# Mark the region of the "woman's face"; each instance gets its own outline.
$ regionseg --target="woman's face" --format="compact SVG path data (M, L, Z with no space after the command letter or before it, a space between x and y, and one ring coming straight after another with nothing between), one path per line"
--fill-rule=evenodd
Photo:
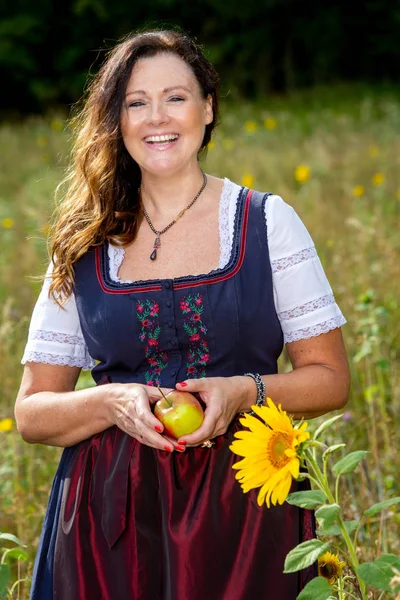
M142 171L154 174L174 174L197 160L197 154L203 139L206 125L212 122L213 117L211 96L204 100L196 78L190 67L180 58L173 54L163 53L150 58L139 59L134 66L128 83L121 113L121 128L123 140L127 151L138 164Z

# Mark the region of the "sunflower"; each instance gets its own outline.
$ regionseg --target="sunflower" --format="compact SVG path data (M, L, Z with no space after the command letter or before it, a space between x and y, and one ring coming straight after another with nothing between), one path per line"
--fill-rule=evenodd
M332 553L328 551L318 558L318 572L319 576L324 577L328 582L332 586L337 579L341 577L343 568L346 566L346 562L340 561L338 555Z
M252 409L262 421L247 413L239 422L250 430L235 432L236 439L230 446L232 452L245 458L232 466L239 471L236 475L245 493L254 488L261 487L258 496L257 501L260 506L265 502L269 508L271 504L283 504L289 493L293 477L296 480L299 474L300 460L298 452L300 444L310 438L309 432L305 431L308 423L303 423L295 428L290 418L280 405L277 407L270 398L266 398L268 406L257 407L252 405Z

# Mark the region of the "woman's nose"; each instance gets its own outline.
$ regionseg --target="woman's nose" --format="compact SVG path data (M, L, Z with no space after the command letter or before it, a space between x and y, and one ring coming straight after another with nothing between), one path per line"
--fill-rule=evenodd
M168 121L168 114L166 108L162 102L155 102L151 105L150 118L151 122L158 125Z

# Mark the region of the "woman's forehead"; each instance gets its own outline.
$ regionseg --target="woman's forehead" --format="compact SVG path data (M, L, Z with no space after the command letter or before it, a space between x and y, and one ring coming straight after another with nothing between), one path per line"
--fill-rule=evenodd
M191 68L185 61L175 54L169 53L163 53L150 57L144 57L139 59L133 66L127 88L127 93L141 93L150 91L154 89L168 91L172 88L183 87L190 91L198 89L198 82Z

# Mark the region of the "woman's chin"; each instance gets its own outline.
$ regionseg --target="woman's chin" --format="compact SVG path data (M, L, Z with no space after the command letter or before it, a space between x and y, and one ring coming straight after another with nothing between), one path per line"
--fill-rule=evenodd
M160 176L168 176L176 174L186 169L188 162L182 160L178 161L176 160L172 161L167 159L160 159L153 161L140 165L142 173Z

